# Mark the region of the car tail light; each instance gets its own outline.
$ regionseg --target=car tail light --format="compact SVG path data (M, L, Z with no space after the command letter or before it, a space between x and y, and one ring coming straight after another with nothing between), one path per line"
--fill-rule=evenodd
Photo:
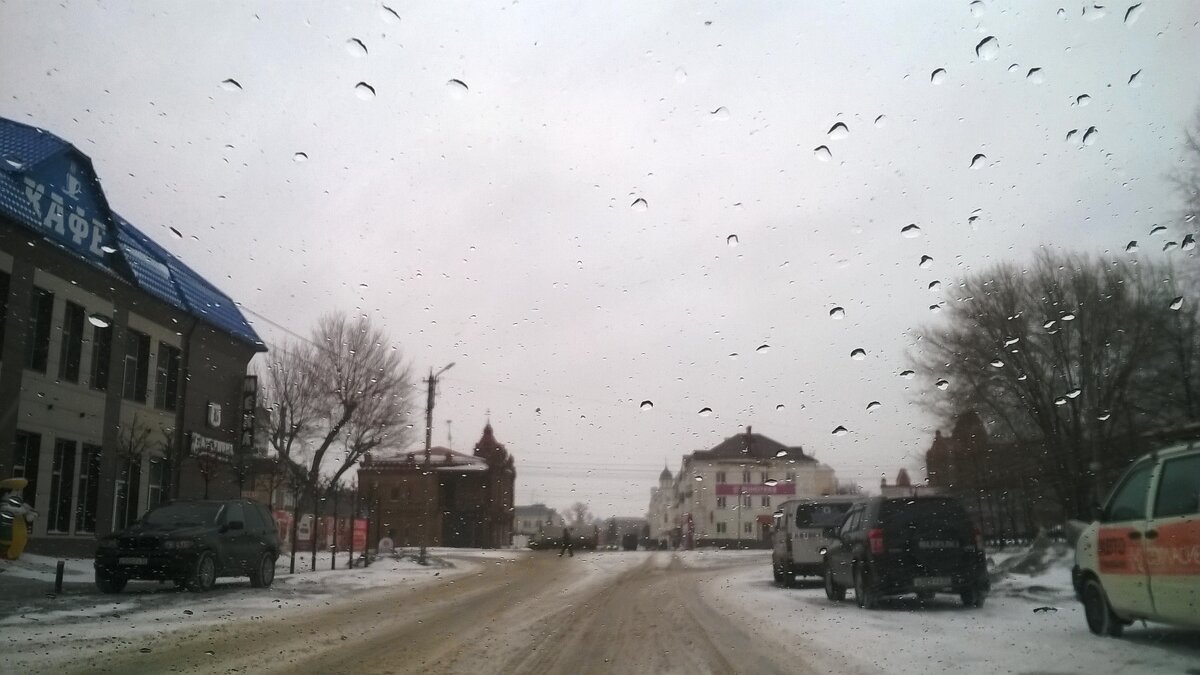
M868 531L867 536L871 554L882 554L884 551L883 530L880 528L875 528Z

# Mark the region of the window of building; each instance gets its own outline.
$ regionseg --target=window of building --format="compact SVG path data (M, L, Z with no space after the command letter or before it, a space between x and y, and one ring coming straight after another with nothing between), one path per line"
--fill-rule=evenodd
M761 496L761 507L771 507L771 500L770 496Z
M723 496L718 496L716 499L716 504L717 508L722 509L727 508L727 497Z
M179 349L160 341L158 348L158 354L156 366L156 381L155 404L158 408L171 411L176 411L181 353Z
M147 510L151 509L165 502L165 493L163 488L165 481L167 463L164 458L158 457L151 457L149 464L149 469L147 495Z
M751 473L748 469L742 472L742 483L747 484L751 482Z
M34 287L30 305L29 326L30 330L26 340L26 367L32 370L45 373L47 369L51 330L54 294L41 288Z
M131 523L137 519L140 494L141 468L141 456L135 456L122 463L119 468L115 486L114 512L113 516L114 530L124 529Z
M85 317L84 308L72 302L67 301L65 307L60 352L58 376L60 380L75 383L79 382Z
M47 521L47 531L51 533L70 533L75 462L77 442L58 438L55 442L52 464L49 511Z
M726 523L722 522L718 522L720 523L716 523L716 533L721 534L726 533Z
M130 329L126 338L122 396L127 399L141 403L146 403L148 381L150 339L148 335Z
M743 495L741 501L741 505L748 508L752 506L752 497L748 495Z
M41 438L40 434L25 432L18 430L15 437L13 477L28 479L23 492L23 499L32 506L36 504L38 470L39 466Z
M748 521L743 523L743 534L753 534L753 523Z
M7 316L8 298L10 287L10 274L0 270L0 346L4 344L5 326Z
M765 472L761 472L761 481L765 483L765 482L769 480L769 472L763 471Z
M109 379L109 372L112 344L112 326L93 326L91 361L91 379L90 384L91 388L101 391L107 390Z
M726 483L726 474L723 470L716 473L716 483Z
M95 527L98 499L101 447L95 445L83 444L75 512L75 530L76 534L95 532Z
M400 501L400 488L395 486L390 488L389 497L391 501Z
M785 475L785 479L790 482L794 481L796 477L796 473L793 471L788 471Z

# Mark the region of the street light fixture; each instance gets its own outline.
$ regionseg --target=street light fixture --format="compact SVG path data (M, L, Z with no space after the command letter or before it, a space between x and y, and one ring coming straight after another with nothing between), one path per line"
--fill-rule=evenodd
M436 389L439 376L454 366L455 362L451 362L435 373L431 367L429 376L426 381L427 385L426 427L425 440L425 471L427 475L431 475L432 416L434 406ZM423 532L422 541L418 557L418 564L427 564L427 548L431 535L429 531L429 503L437 499L436 483L434 489L425 501L425 512L422 525Z

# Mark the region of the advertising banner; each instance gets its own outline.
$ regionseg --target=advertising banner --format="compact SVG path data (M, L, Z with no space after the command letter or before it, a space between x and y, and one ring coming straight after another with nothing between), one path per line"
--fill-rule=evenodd
M774 485L769 485L758 483L746 484L718 483L715 487L715 494L719 496L750 495L794 495L796 491L795 483L787 483L781 482Z

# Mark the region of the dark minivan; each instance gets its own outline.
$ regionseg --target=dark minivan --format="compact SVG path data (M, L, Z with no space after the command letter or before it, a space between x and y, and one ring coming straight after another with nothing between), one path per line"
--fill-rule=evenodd
M847 587L854 587L857 605L874 609L881 597L914 593L925 600L937 593L956 593L968 607L981 607L990 587L981 535L958 499L942 496L915 496L898 498L873 497L853 505L839 525L827 533L834 539L825 555L824 573L826 594L832 601L844 600Z
M280 545L277 527L270 511L260 503L246 499L214 501L177 501L154 508L125 530L106 536L99 540L94 562L96 586L104 593L119 593L130 579L171 580L196 592L209 591L219 576L249 576L253 587L266 587L272 584Z

